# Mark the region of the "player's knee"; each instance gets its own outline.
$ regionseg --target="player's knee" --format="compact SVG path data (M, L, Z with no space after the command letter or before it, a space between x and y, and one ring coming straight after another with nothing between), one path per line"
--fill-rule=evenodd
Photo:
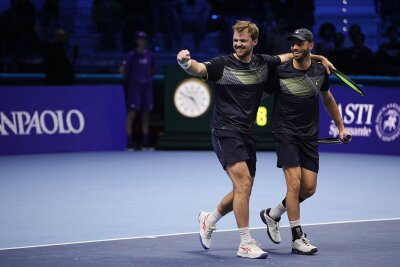
M243 194L248 195L250 196L252 188L253 182L252 184L252 180L250 176L247 176L243 175L245 176L236 177L234 184L234 190L236 194Z
M305 188L307 189L303 189L300 194L300 196L304 199L306 199L314 195L316 191L316 188Z
M300 190L300 180L296 179L290 179L288 180L287 181L287 187L289 191L297 192L297 194Z

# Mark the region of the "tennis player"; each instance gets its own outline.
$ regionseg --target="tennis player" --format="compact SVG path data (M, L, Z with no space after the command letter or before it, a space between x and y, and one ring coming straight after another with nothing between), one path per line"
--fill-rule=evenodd
M254 180L256 169L256 141L252 130L256 114L263 91L270 93L267 84L268 75L271 69L275 69L277 65L293 57L290 53L284 55L276 56L253 54L253 49L258 43L259 31L256 25L249 21L237 21L233 28L233 44L234 54L216 57L204 63L200 63L192 59L189 50L182 50L177 55L177 60L179 64L188 74L201 77L205 80L213 81L215 86L215 101L213 114L211 122L212 142L214 150L221 164L233 183L233 190L225 196L213 212L203 212L199 213L200 233L200 242L204 249L209 249L211 244L211 236L218 220L233 210L236 220L241 241L237 252L238 256L248 258L265 258L269 254L261 249L259 243L252 238L249 231L249 200ZM333 66L324 57L315 57L319 60L323 59L328 69Z
M273 131L276 143L277 166L283 169L287 187L286 197L275 207L262 210L260 214L262 220L267 226L267 232L270 239L275 243L280 243L279 221L283 213L287 211L292 235L292 252L299 254L313 254L318 251L317 247L310 244L300 225L300 203L314 194L316 190L319 165L318 138L319 132L319 107L318 96L320 96L327 112L334 121L339 130L340 138L346 142L345 136L351 136L345 129L336 102L329 89L329 78L324 66L311 59L311 51L314 46L314 38L312 32L306 29L297 29L289 38L293 59L282 64L277 67L276 97L273 120Z

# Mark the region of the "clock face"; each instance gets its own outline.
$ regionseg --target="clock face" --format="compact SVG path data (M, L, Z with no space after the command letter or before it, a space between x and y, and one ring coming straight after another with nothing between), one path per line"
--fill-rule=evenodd
M208 109L211 103L211 95L210 90L207 84L199 79L194 78L190 78L183 81L176 89L174 95L174 104L178 112L184 116L192 118L198 117L204 114Z

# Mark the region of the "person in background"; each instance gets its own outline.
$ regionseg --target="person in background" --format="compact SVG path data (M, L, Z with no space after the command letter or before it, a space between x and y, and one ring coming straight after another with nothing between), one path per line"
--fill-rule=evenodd
M398 31L397 26L393 25L389 27L388 26L386 34L388 38L388 41L380 45L377 55L377 74L391 75L396 76L400 75L400 42L398 38Z
M133 123L136 117L137 112L140 112L142 121L141 131L142 133L142 144L144 148L150 148L149 135L150 113L153 109L153 85L152 81L155 68L155 62L153 52L147 49L147 37L146 33L142 31L139 31L134 34L135 49L129 52L126 58L123 62L120 68L120 72L125 76L127 89L126 105L128 110L126 123L127 147L130 150L134 149L133 130Z
M60 28L55 30L54 35L54 40L48 47L45 54L45 79L47 84L56 85L70 84L74 84L75 80L74 72L74 68L72 63L78 55L78 51L76 46L74 47L73 60L70 60L66 50L67 39L68 41L67 35L63 29Z
M361 33L354 33L351 39L353 43L352 47L348 48L347 53L348 57L348 65L347 63L348 70L344 70L349 74L362 75L372 75L375 71L375 60L374 56L372 52L365 44L365 34Z

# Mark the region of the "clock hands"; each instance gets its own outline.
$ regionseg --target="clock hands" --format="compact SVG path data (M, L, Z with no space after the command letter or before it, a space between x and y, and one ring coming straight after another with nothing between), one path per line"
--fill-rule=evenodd
M194 104L195 105L197 109L199 109L198 105L194 97L186 94L182 92L179 93L186 98L190 99Z

